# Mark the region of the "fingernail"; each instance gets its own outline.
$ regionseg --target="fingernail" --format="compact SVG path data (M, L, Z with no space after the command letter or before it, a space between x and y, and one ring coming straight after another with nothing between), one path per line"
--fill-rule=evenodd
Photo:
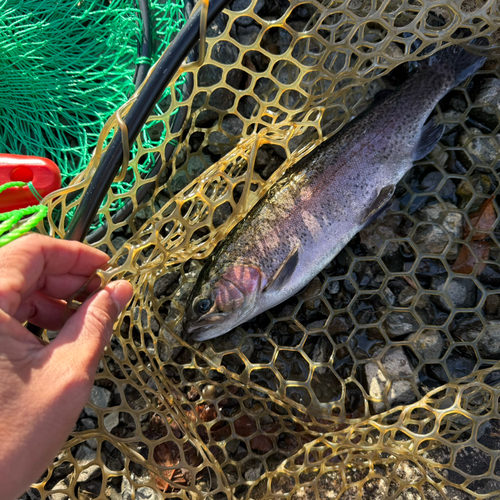
M131 298L133 294L133 288L131 284L125 281L118 281L110 283L106 286L109 293L117 308L118 312L121 312Z

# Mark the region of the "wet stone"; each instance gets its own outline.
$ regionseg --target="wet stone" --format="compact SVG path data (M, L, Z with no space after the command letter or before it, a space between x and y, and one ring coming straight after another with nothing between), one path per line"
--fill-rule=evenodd
M205 163L203 161L199 156L196 155L191 157L190 158L188 162L188 167L187 169L190 176L194 178L198 177L207 167Z
M177 287L179 278L180 278L181 274L180 272L171 272L158 278L155 282L153 288L153 292L156 298L159 298L163 296L169 296L174 292Z
M78 461L79 465L85 465L92 461L96 458L96 451L85 445L80 445L78 449L74 455L75 459Z
M453 279L448 285L445 292L454 307L461 308L469 308L475 306L477 297L477 288L472 280L464 279ZM431 289L442 292L445 286L446 278L442 276L438 275L432 278L431 283ZM441 296L438 299L441 306L445 311L450 312L451 310L449 303Z
M493 162L500 152L498 143L494 141L491 137L485 137L481 130L474 128L470 128L470 135L466 133L462 134L459 139L459 143L462 145L468 144L465 147L468 152L483 162L489 164ZM475 137L467 143L467 142L471 136Z
M416 332L419 327L418 321L415 318L411 313L401 312L391 312L384 323L385 328L387 333L391 338L400 336L405 335Z
M490 316L497 316L500 306L500 296L496 295L489 295L486 299L484 309L485 307L485 313Z
M449 241L446 232L441 227L436 224L422 224L418 226L413 238L413 240L421 252L432 254L441 254L445 249Z
M498 116L500 112L500 79L496 78L485 78L482 82L474 102L477 105L483 105L479 108L474 108L471 112L475 118L487 125L494 127L498 122Z
M497 321L492 321L487 325L485 330L480 336L478 344L478 350L483 360L490 360L488 359L496 360L500 359L500 321L496 320Z
M238 29L238 38L240 43L244 45L249 45L253 44L259 35L261 30L258 26L252 23L252 18L246 17L237 18L236 22L241 25Z
M425 330L411 338L414 350L426 361L440 359L444 346L444 341L442 336L439 331L433 330Z
M403 306L409 305L412 301L415 296L416 296L417 290L409 285L408 285L399 293L398 300L400 305Z
M97 386L93 386L91 392L90 397L90 401L95 405L102 408L106 408L109 404L111 400L112 395L111 391L108 390L102 387Z
M389 350L384 356L381 362L391 381L391 386L387 395L387 401L390 407L392 407L402 404L409 404L416 401L416 396L412 388L410 380L398 379L398 377L407 377L412 375L414 369L404 351L400 346ZM370 396L376 399L383 399L385 388L388 382L387 377L377 363L372 362L365 365L365 372L368 392ZM379 413L387 410L385 402L372 402L374 412Z

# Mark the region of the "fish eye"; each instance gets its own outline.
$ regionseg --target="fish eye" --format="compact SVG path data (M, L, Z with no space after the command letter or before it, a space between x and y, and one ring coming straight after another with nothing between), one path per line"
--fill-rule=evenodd
M206 298L206 299L199 300L196 305L196 309L199 314L204 314L209 311L212 305L212 301L210 299Z

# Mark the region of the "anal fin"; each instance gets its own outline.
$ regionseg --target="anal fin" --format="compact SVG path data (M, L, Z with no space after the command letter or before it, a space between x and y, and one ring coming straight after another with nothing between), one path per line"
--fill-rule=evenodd
M291 277L297 266L299 259L299 245L296 245L290 252L266 286L263 291L267 291L271 289L282 288Z
M365 222L372 216L384 207L388 202L391 198L395 191L396 185L392 184L381 189L381 190L375 199L365 211L362 218L361 223Z
M422 129L421 134L417 145L413 153L413 160L415 161L419 160L423 158L432 151L441 138L443 134L444 130L444 125L440 124L439 126L434 120L430 120Z

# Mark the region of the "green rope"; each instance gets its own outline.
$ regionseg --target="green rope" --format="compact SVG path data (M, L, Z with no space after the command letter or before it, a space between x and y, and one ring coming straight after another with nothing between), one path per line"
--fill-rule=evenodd
M0 247L4 246L28 232L36 226L40 221L44 219L49 209L43 205L36 205L4 213L0 213ZM41 200L41 196L34 187L31 182L27 183L21 182L11 182L0 186L0 194L7 189L15 187L23 187L27 185L36 198ZM18 225L21 220L29 216L30 217Z

